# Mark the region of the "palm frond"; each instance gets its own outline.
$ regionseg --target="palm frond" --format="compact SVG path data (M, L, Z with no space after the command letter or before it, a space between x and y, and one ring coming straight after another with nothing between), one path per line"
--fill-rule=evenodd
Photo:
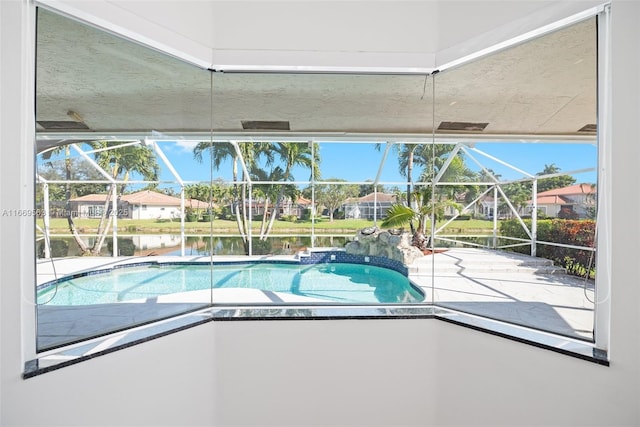
M398 227L404 225L408 223L412 220L416 218L416 212L411 208L401 204L394 204L387 212L387 214L382 223L382 227Z

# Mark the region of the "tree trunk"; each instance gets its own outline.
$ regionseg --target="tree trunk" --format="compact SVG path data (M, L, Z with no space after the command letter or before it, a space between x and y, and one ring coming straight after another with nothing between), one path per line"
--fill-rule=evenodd
M271 216L268 228L263 240L265 240L270 233L273 227L276 218L278 213L284 196L285 186L281 185L274 205L274 209ZM289 166L284 174L283 181L287 181L289 178L291 172Z
M409 151L407 166L407 205L410 209L412 206L412 184L411 186L412 179L412 175L414 159L414 155L415 145ZM409 222L410 229L412 233L415 233L415 229L412 219Z
M69 182L72 174L71 167L70 149L68 145L65 148L65 174L67 182L65 186L65 198L66 202L65 209L69 229L76 243L80 249L83 255L89 255L90 250L81 238L78 233L73 220L70 202L71 196L71 188Z
M263 236L264 236L266 240L267 222L267 213L270 202L269 198L265 198L263 214L261 223L260 232L260 240L263 240Z
M100 252L107 233L111 224L112 218L111 216L107 219L109 204L116 200L116 209L117 207L117 183L112 183L110 187L109 196L106 198L98 228L96 240L91 251L92 254L98 256ZM117 180L119 166L117 160L116 160L112 169L112 177ZM128 178L128 170L125 176L125 182ZM117 214L117 208L116 211L110 213L113 215ZM106 226L104 225L106 220Z
M67 207L67 220L70 232L72 233L74 240L80 249L83 255L90 255L90 250L84 242L79 235L77 231L71 215L71 211Z
M113 215L109 215L105 229L105 231L97 236L95 246L94 244L94 248L92 251L93 254L97 256L100 254L104 241L106 237L106 233L109 228L111 225L113 219ZM114 256L118 256L118 254L113 254ZM116 245L112 246L116 248Z
M413 234L412 241L412 246L416 247L422 251L429 250L428 246L429 246L427 237L425 235L422 231L417 231Z
M233 173L234 191L235 215L238 231L241 236L245 254L249 255L249 250L248 239L246 231L246 221L242 219L247 217L245 212L246 206L246 200L244 188L245 188L244 183L240 189L238 183L238 166L237 168L238 157L234 155L233 162ZM241 190L241 194L239 194L239 190ZM242 214L240 210L242 206Z
M116 185L115 183L111 185L109 192L109 196L107 197L103 206L103 210L101 218L99 223L95 241L93 246L91 249L91 254L98 256L100 254L102 246L111 223L111 217L107 219L109 207L109 204L112 203L114 197L116 197ZM118 212L112 212L112 214L116 214Z
M243 242L245 249L245 253L249 256L249 237L250 233L249 226L247 211L252 209L252 205L247 207L247 188L246 184L242 184L241 188L242 196L242 211L241 222L242 226Z

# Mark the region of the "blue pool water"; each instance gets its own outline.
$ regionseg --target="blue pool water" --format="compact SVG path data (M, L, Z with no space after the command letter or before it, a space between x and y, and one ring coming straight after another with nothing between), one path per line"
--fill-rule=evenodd
M253 263L241 264L213 265L213 269L208 265L162 264L120 268L108 272L79 277L60 282L57 289L51 285L38 293L38 303L50 305L83 305L112 303L151 298L164 295L216 288L247 288L286 293L316 298L336 303L412 303L423 301L423 294L412 286L407 277L393 270L367 265L338 263L303 265L295 263Z

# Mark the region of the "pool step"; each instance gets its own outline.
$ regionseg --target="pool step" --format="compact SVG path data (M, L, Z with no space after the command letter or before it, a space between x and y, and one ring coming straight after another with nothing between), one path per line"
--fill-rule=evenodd
M477 273L519 273L542 274L566 274L566 270L561 267L555 266L551 260L513 253L480 249L460 249L456 248L432 255L426 256L415 261L409 268L409 274L420 274L443 273L458 274L463 273L467 275Z

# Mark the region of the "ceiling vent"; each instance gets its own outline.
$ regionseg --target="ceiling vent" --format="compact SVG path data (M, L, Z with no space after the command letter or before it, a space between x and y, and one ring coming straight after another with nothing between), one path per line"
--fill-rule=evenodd
M243 120L241 123L244 130L290 130L290 125L288 121L258 121Z
M438 130L451 131L483 131L489 123L482 123L460 122L452 122L442 121L438 127Z
M597 132L597 125L595 124L587 124L578 130L578 132L584 132L593 133Z
M37 121L38 124L48 131L65 130L89 130L88 126L82 122L74 121Z

